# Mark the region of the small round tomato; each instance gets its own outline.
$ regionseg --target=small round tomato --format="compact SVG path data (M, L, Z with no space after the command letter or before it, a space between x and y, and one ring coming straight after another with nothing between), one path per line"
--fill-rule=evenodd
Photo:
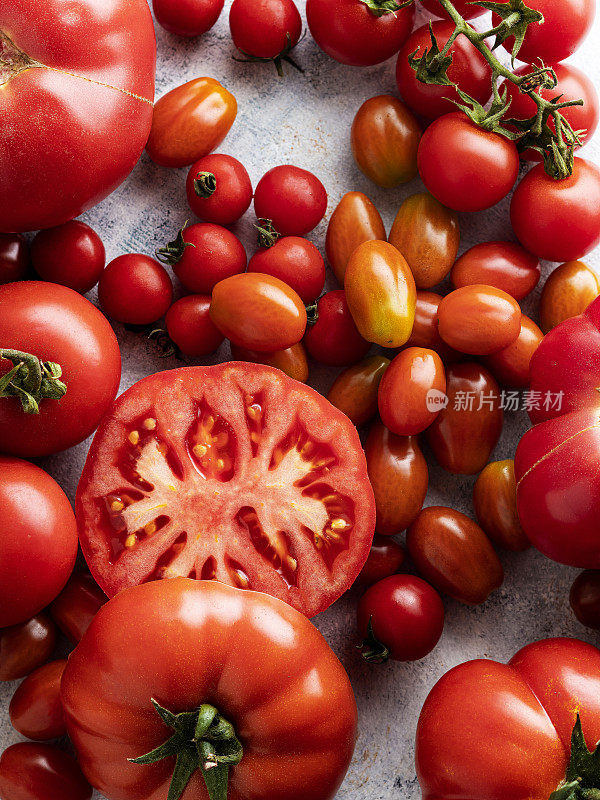
M210 30L216 23L223 9L224 0L152 0L154 14L160 25L168 31L177 35L190 38L198 36Z
M398 572L406 558L406 553L403 547L390 537L375 535L367 560L355 582L356 586L368 587Z
M76 219L59 226L41 231L35 237L31 246L31 256L33 267L41 279L66 286L82 294L86 293L96 285L105 267L105 248L98 234L88 225Z
M239 347L232 343L231 348L233 360L266 365L279 369L291 378L304 383L308 382L309 368L306 352L303 343L299 342L286 349L269 353L262 353Z
M429 193L419 193L410 196L403 202L395 218L388 241L400 251L408 263L418 288L425 289L434 286L444 279L449 272L455 260L460 240L460 232L457 214L444 206Z
M354 321L349 308L344 290L336 290L325 293L317 302L316 321L310 323L305 335L304 343L309 354L316 361L331 366L348 366L361 360L366 355L370 348L370 344L360 334Z
M523 530L518 517L516 498L516 483L513 459L488 463L476 480L473 491L473 500L475 513L480 526L494 544L506 550L522 552L531 546Z
M249 208L253 194L252 185L247 170L241 162L230 156L222 154L210 154L199 160L191 167L187 177L186 188L188 203L193 213L204 221L220 225L230 225L239 220Z
M24 742L9 746L0 757L0 795L3 800L68 800L89 800L92 796L92 789L84 777L77 763L71 756L52 746L44 744Z
M419 660L427 655L434 649L442 635L444 624L444 607L438 592L421 578L411 575L392 575L371 586L359 601L357 613L359 631L364 640L361 648L363 658L370 663L382 663L390 659L406 662Z
M151 159L157 164L167 167L182 167L191 165L210 153L220 145L234 123L237 113L237 103L235 97L217 81L208 77L201 77L177 87L160 98L155 105L150 135L146 148Z
M419 173L427 189L443 204L458 211L467 212L479 211L492 207L508 194L514 185L519 172L519 156L515 143L501 135L485 130L474 123L463 112L453 112L445 115L434 121L426 130L419 146L418 159Z
M98 296L101 308L110 317L119 322L136 325L144 325L154 322L163 316L171 304L173 295L173 287L168 273L156 260L141 254L126 254L118 257L109 263L99 279Z
M422 510L407 532L407 547L418 571L440 591L461 602L471 605L477 605L485 602L489 595L502 584L504 577L503 568L489 540L482 529L467 516L453 509L439 506L432 506Z
M302 34L302 20L298 9L293 0L234 0L230 9L229 22L233 43L242 54L256 60L274 60L282 76L281 62L297 44Z
M390 363L389 359L380 355L374 355L343 371L335 380L327 396L329 401L346 415L357 427L364 424L374 417L378 410L378 392L381 381Z
M27 273L30 261L29 246L26 239L22 235L18 234L0 233L0 285L23 280Z
M66 726L60 696L60 683L67 660L57 660L42 666L30 674L19 686L12 697L9 707L9 714L11 722L16 731L27 738L37 741L46 741L66 735Z
M570 592L570 605L575 615L579 622L589 628L600 630L600 570L585 570L579 574L573 583Z
M415 319L411 335L407 343L410 346L423 347L436 351L445 363L457 361L462 355L446 344L440 336L438 329L438 310L443 296L433 292L418 290L415 311Z
M379 186L386 188L394 188L411 180L417 175L417 152L421 134L421 127L408 107L392 95L379 95L364 102L355 116L351 131L351 147L357 165L366 176Z
M397 348L405 344L410 336L414 321L416 301L416 289L414 279L406 260L394 246L382 241L371 241L360 245L351 256L347 266L344 282L348 305L358 329L366 340L385 347Z
M89 573L79 572L73 574L62 591L50 606L50 614L62 632L73 644L77 644L81 639L99 610L108 599Z
M530 381L530 363L532 358L543 338L543 333L533 320L525 315L521 315L521 323L520 332L516 340L505 348L484 358L483 361L502 385L519 388L529 387Z
M556 268L549 276L544 286L541 294L539 311L542 331L547 333L566 319L578 316L584 312L590 304L594 300L600 295L600 280L595 272L581 261L569 261Z
M282 165L269 170L261 179L255 188L254 207L258 219L270 220L278 233L284 236L302 236L313 230L324 217L327 207L327 192L319 179L308 171L292 165Z
M339 282L343 285L346 268L351 255L360 244L369 241L386 239L386 232L384 224L378 210L367 196L360 192L352 192L345 193L334 211L329 222L326 238L326 254L330 265Z
M315 301L322 291L325 283L325 264L323 258L315 245L306 239L295 236L288 236L277 240L271 247L261 249L253 255L248 264L248 271L272 275L286 283L297 292L305 304L309 304Z
M211 295L189 295L178 300L168 310L165 319L166 328L169 337L183 355L193 358L198 358L206 356L216 351L224 340L224 336L214 324L210 316Z
M49 659L55 646L57 636L56 627L50 617L45 613L40 613L28 621L12 626L0 629L0 681L12 681L24 677L39 667Z
M463 18L469 20L486 13L486 9L472 3L471 0L454 0L453 6ZM431 13L439 17L445 18L449 18L448 12L444 9L439 0L421 0L421 4Z
M414 520L421 510L427 493L429 482L429 475L426 461L421 451L416 437L400 437L392 433L382 424L378 422L372 426L365 447L369 478L374 491L376 508L376 529L378 533L387 536L399 533L407 528Z
M442 299L438 311L438 327L440 335L445 342L460 352L475 355L488 355L502 350L516 341L521 329L521 312L519 304L508 294L500 289L482 284L473 284L456 289Z
M521 300L533 291L539 281L541 274L540 260L518 244L506 241L490 241L473 246L462 255L453 266L450 278L455 288L476 284L485 284L502 290L517 300Z

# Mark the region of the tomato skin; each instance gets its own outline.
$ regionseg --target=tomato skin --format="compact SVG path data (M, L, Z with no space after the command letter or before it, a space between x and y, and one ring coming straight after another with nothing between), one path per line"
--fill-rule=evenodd
M232 356L234 360L267 365L279 369L291 378L304 383L308 382L309 372L309 367L306 352L303 343L299 342L289 348L271 353L261 353L253 351L231 344Z
M236 47L245 55L261 58L274 59L289 47L294 47L299 41L302 31L302 18L293 0L235 0L230 8L229 21L232 38Z
M200 77L173 89L159 99L155 105L150 135L146 147L149 156L156 164L166 167L182 167L189 166L210 153L218 147L227 135L237 117L237 102L234 96L215 79L207 77Z
M96 285L105 267L105 248L98 234L88 225L76 219L57 227L40 231L33 240L31 248L31 258L34 269L41 279L66 286L84 295Z
M470 5L469 0L457 0L453 4L456 9L463 18L469 20L486 13L484 8L477 6ZM437 16L446 19L450 18L447 12L437 0L421 0L421 4L431 13Z
M305 304L310 304L318 298L324 288L325 280L325 263L319 251L313 243L300 237L290 236L281 238L272 246L268 248L262 248L253 255L248 264L248 271L272 275L287 284L297 292Z
M351 314L347 301L345 290L334 290L328 292L317 301L317 321L309 326L304 337L304 343L309 354L316 361L331 366L346 366L356 363L365 357L370 348L370 344L360 334Z
M388 358L378 355L374 355L348 368L338 375L327 395L329 402L344 413L358 427L372 419L378 411L378 390L382 379L391 362Z
M161 26L171 33L181 36L190 38L198 36L210 30L216 23L223 9L225 0L152 0L154 15Z
M26 276L29 267L30 259L29 246L27 240L19 234L8 234L0 233L0 285L23 280Z
M524 388L530 385L530 367L532 359L543 338L543 334L539 327L526 315L522 315L520 333L516 340L507 347L484 358L483 361L502 385L511 387Z
M4 800L74 800L89 800L92 796L92 789L85 779L75 760L67 754L50 745L25 742L9 746L0 757L0 791Z
M144 325L154 322L163 316L171 305L173 294L172 282L166 270L156 260L141 254L126 254L116 258L107 265L100 278L98 290L98 298L103 311L110 317L119 322L136 325Z
M66 735L66 726L60 696L60 684L67 660L51 662L39 668L29 675L19 686L12 697L9 707L9 714L12 725L21 735L36 741L46 741Z
M456 288L477 284L483 284L500 289L510 295L516 300L520 300L530 294L537 285L541 275L541 267L538 259L516 243L501 241L490 241L473 246L462 255L454 264L451 274L452 285Z
M212 321L210 315L211 295L190 295L179 299L166 312L165 323L168 335L181 353L191 358L200 358L215 352L224 341L224 337Z
M283 236L302 236L313 230L323 218L326 212L328 199L326 190L320 180L313 174L308 171L292 165L282 165L273 168L264 175L256 186L254 197L254 206L257 218L271 220L275 229Z
M600 572L597 570L586 570L578 575L571 587L569 600L572 610L579 622L589 628L600 630Z
M247 256L243 244L232 232L222 226L210 223L201 223L185 228L182 233L183 240L191 246L185 246L182 257L173 266L174 273L187 291L196 294L210 295L216 284L225 279L244 272L247 265Z
M375 206L369 198L361 192L348 192L343 196L330 219L326 236L326 254L330 265L340 284L344 284L344 278L348 262L352 254L360 244L369 241L386 239L386 231L381 217Z
M407 345L428 348L438 353L444 362L449 363L460 359L462 355L448 345L440 338L438 327L438 310L443 296L433 292L418 290L416 304L414 325Z
M600 294L600 282L595 272L581 261L569 261L556 268L549 276L542 290L539 312L542 331L546 334L552 329L567 319L578 316L584 312L587 308Z
M473 500L475 513L479 524L494 544L506 550L521 552L527 550L531 545L523 530L518 517L516 499L516 483L513 459L489 463L479 475L473 489Z
M355 583L355 586L368 587L398 572L406 558L406 553L403 547L390 537L375 535L369 555Z
M50 614L62 632L73 644L77 644L81 639L98 611L108 599L89 573L85 572L74 572L62 591L50 606Z
M241 162L230 156L222 154L212 154L200 159L193 164L189 171L186 183L186 193L191 211L202 220L219 225L230 225L239 220L249 208L253 194L252 185L247 170ZM198 194L195 187L196 178L202 177L200 173L208 173L213 175L216 181L216 187L209 197Z
M45 613L40 613L31 619L16 625L0 629L0 681L11 681L24 677L39 667L49 659L55 646L57 637L56 628L51 618Z

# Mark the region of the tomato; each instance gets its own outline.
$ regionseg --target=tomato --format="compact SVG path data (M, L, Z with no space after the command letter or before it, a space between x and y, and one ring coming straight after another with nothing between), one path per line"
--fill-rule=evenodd
M395 218L389 237L389 242L397 248L405 258L413 274L417 288L422 289L434 286L444 279L449 272L456 257L460 240L460 232L457 214L444 206L429 193L419 193L410 196L403 202Z
M594 300L600 295L600 280L594 271L581 261L569 261L556 268L549 276L542 290L539 309L542 331L546 333L567 319L578 316L584 312L590 304Z
M79 572L73 574L62 591L49 607L52 617L62 631L73 644L78 644L97 612L107 600L106 596L88 573Z
M22 280L26 277L28 270L30 261L29 246L27 240L19 234L6 234L0 233L0 285Z
M396 68L396 80L401 97L413 111L428 119L432 119L457 110L453 102L460 99L454 87L423 83L419 81L408 60L413 53L420 57L431 45L431 38L428 24L424 24L414 30L400 51ZM491 69L485 58L469 41L465 36L459 34L449 51L452 61L447 73L450 81L483 105L488 101L492 94L491 83ZM441 51L455 30L454 23L442 20L431 23L434 36Z
M168 309L165 320L168 336L183 355L193 358L198 358L206 356L216 351L224 341L224 337L212 321L210 314L211 299L210 295L189 295L178 300Z
M89 800L92 796L92 789L84 778L76 761L69 755L50 745L25 742L9 746L0 757L0 790L3 800L79 800Z
M572 585L570 593L570 605L575 615L579 622L587 627L598 630L600 629L600 572L597 570L585 570L577 577Z
M0 13L1 91L0 115L12 124L1 127L0 196L6 199L0 212L0 231L17 232L56 226L72 219L110 194L131 172L143 150L151 126L156 52L153 22L146 0L73 0L66 15L64 0L47 0L41 6L38 0L23 0L18 3L3 3Z
M397 437L378 421L371 428L365 446L368 474L374 491L377 517L376 529L379 534L389 536L405 530L414 520L421 510L427 493L429 482L429 475L426 461L420 449L417 437Z
M486 9L471 3L470 0L454 0L453 6L464 19L469 20L486 13ZM421 0L421 4L426 8L428 12L432 13L438 17L449 18L448 14L438 0Z
M416 297L415 282L409 267L401 253L387 242L374 241L361 244L351 256L346 271L344 282L347 302L360 334L368 341L387 347L399 347L406 343L411 333L415 315Z
M506 241L490 241L473 246L462 255L453 266L450 278L455 288L476 284L483 284L500 289L519 301L532 292L538 283L541 275L539 259L529 253L518 244Z
M310 32L320 48L338 62L354 66L369 66L385 61L397 53L409 35L415 18L414 4L392 12L379 0L369 4L363 0L307 0L306 13Z
M521 312L519 304L509 295L500 289L482 284L471 284L455 290L441 300L438 311L438 327L440 335L445 342L460 352L476 355L488 355L502 350L512 344L518 338L521 327Z
M217 81L209 77L202 77L190 81L173 89L159 99L155 105L150 135L146 147L148 154L155 163L167 167L181 167L188 166L206 156L218 147L227 135L237 117L237 102L234 96Z
M519 170L519 156L515 143L501 135L485 130L474 123L462 112L454 112L443 116L433 122L424 133L419 146L418 159L419 173L427 189L443 204L458 211L467 212L479 211L492 207L507 195L514 186Z
M382 663L391 658L398 661L414 661L422 659L434 649L442 635L444 624L444 607L439 594L427 583L418 577L410 575L392 575L371 586L359 601L357 613L359 631L364 640L361 648L363 658L370 663Z
M489 540L482 529L468 517L454 509L438 506L431 506L422 510L407 532L407 547L418 571L440 591L461 602L472 605L484 603L490 594L502 584L504 576L502 566Z
M378 412L378 389L385 372L390 364L390 359L380 355L374 355L344 370L335 380L327 396L329 401L346 415L356 426L360 426L371 420Z
M231 343L232 356L234 360L266 365L279 369L291 378L304 383L308 382L309 372L309 367L306 352L303 343L299 342L289 348L271 353L261 353L244 349Z
M375 535L369 555L354 585L368 587L398 572L406 558L406 553L403 547L390 537Z
M253 194L252 185L247 170L241 162L230 156L222 154L212 154L200 159L193 164L189 171L186 184L187 197L190 208L195 215L207 222L222 225L230 225L239 220L249 208Z
M356 363L365 357L370 348L370 344L360 334L350 312L344 290L334 290L328 292L317 301L316 321L308 326L304 339L304 344L310 356L316 361L331 366L346 366Z
M119 594L103 608L67 664L62 685L62 697L70 736L89 781L108 797L118 797L124 785L130 800L166 797L175 765L171 757L150 765L128 762L165 742L171 733L150 705L153 698L171 712L191 712L198 721L209 711L203 741L212 753L234 753L237 757L230 768L214 767L229 785L227 796L247 800L264 796L272 800L332 800L351 761L356 739L357 713L352 688L343 667L315 627L292 607L262 593L242 592L218 582L196 582L181 578L140 586ZM208 796L197 760L185 796L203 798ZM224 742L212 737L210 719L230 721Z
M19 685L12 698L9 707L9 714L12 725L22 736L38 741L46 741L66 735L66 728L60 696L60 684L67 660L52 661L33 672Z
M340 284L344 284L344 277L348 262L355 249L361 244L368 241L386 239L386 231L379 212L369 198L361 192L348 192L342 198L330 218L326 238L326 252L329 263Z
M207 32L215 25L223 9L224 0L152 0L154 15L161 26L170 32L183 37L195 37Z
M489 463L479 475L473 489L473 500L475 513L480 526L495 545L504 549L514 551L524 551L530 547L530 543L522 529L517 512L516 497L516 483L513 459Z
M286 58L299 41L302 33L302 21L298 9L293 0L234 0L230 9L229 22L233 43L243 55L248 56L248 61L257 60L274 60L282 76L281 60Z
M73 220L62 225L39 232L33 240L31 248L31 258L34 269L41 279L66 286L82 294L86 293L96 285L105 267L105 248L99 236L90 226L77 220Z
M511 222L515 234L524 247L542 259L553 261L566 261L579 259L595 248L600 242L600 168L593 163L575 156L572 176L559 181L547 175L542 164L535 166L518 185L513 195L510 208Z
M526 315L521 315L520 333L516 340L505 348L484 358L483 361L502 385L520 388L528 387L530 383L530 366L532 358L543 338L543 334L539 327Z
M328 203L327 193L321 181L314 175L306 170L290 165L282 165L269 170L261 179L256 187L254 197L254 208L258 218L272 221L274 227L278 233L284 236L302 236L313 230L324 217Z
M109 596L130 585L176 575L210 578L278 596L312 616L330 605L351 585L366 559L373 535L375 510L362 449L356 431L347 418L313 390L288 378L281 371L260 365L235 363L208 367L193 367L159 373L139 382L121 396L101 424L91 448L77 492L77 512L82 548L94 577Z
M173 296L173 287L168 273L156 260L141 254L128 254L117 257L109 263L101 275L98 290L98 297L102 310L110 317L119 322L136 325L144 325L154 322L163 316L171 305Z
M325 263L317 247L309 241L300 237L289 236L279 239L273 246L266 248L262 248L252 256L248 265L248 272L257 272L274 276L287 284L297 292L305 304L309 304L315 301L322 291L325 283Z
M418 290L417 295L414 325L407 345L412 346L423 347L434 350L439 354L443 361L448 362L457 361L462 355L454 350L441 339L438 329L438 309L443 297L433 292Z
M0 629L0 681L11 681L24 677L47 661L50 657L55 646L57 635L55 626L50 617L45 613L40 613L28 621L6 628Z
M446 371L448 402L425 433L427 440L437 460L444 469L452 473L470 475L480 472L488 462L501 434L503 423L503 416L499 386L489 371L474 363L452 364Z

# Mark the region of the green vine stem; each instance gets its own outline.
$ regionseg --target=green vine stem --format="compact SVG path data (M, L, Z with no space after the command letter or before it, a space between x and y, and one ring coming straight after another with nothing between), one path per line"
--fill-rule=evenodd
M40 414L40 403L46 399L59 400L67 393L67 385L61 381L62 369L59 364L52 362L43 362L35 355L12 349L0 349L0 358L12 362L13 368L0 377L0 398L15 397L20 400L23 411L28 414Z

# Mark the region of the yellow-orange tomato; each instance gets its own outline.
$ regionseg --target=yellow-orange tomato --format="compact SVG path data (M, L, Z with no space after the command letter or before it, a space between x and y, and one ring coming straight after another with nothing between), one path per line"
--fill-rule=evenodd
M486 357L483 361L502 385L520 388L529 387L530 379L530 361L543 338L543 334L539 327L527 315L522 315L520 333L516 340L507 347Z
M368 341L386 347L399 347L406 343L411 333L414 321L416 302L416 288L412 274L403 256L395 247L384 241L370 241L359 246L350 257L345 276L345 289L347 302L359 332Z
M340 284L344 285L344 277L348 261L355 249L362 243L373 240L386 240L385 226L377 209L370 199L361 192L352 191L344 195L331 216L326 237L326 254L330 265Z
M512 459L492 462L485 467L478 477L473 489L473 497L475 513L480 526L494 543L504 549L514 551L524 551L531 546L521 526L517 511L514 463Z
M345 370L337 377L328 394L328 400L337 408L347 415L352 422L357 426L365 424L377 413L378 405L378 389L384 374L390 363L389 359L380 355L375 355L369 357Z
M155 163L168 167L181 167L190 165L211 152L222 142L232 126L237 114L237 103L235 97L216 80L205 76L188 82L172 90L159 99L155 106L151 131L147 146L147 152Z
M231 346L232 356L234 360L267 365L279 369L290 377L306 384L309 376L309 369L306 351L302 343L298 343L288 348L271 353L263 353L246 349L233 344Z
M393 188L411 180L417 175L417 156L418 146L421 136L421 128L415 116L407 106L392 95L379 95L364 102L355 116L351 131L351 143L353 155L358 166L365 175L378 185L385 188Z
M419 193L409 197L402 203L394 221L388 240L402 253L409 265L418 288L423 289L431 288L444 279L451 269L455 260L460 240L460 233L457 213L444 206L429 193Z
M570 261L561 265L550 274L543 289L540 301L540 319L542 332L546 333L565 320L579 315L585 311L588 306L600 293L600 280L594 271L581 261Z

